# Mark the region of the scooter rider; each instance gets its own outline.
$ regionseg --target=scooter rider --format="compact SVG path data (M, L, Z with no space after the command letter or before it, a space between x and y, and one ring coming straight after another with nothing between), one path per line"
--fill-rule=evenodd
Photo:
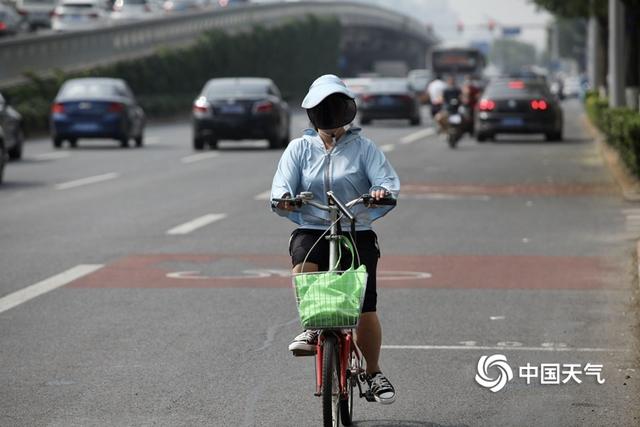
M436 120L439 126L439 130L442 132L446 132L448 128L448 115L457 113L461 100L462 90L457 86L455 77L452 75L447 77L447 85L443 92L443 106L440 112L436 116Z

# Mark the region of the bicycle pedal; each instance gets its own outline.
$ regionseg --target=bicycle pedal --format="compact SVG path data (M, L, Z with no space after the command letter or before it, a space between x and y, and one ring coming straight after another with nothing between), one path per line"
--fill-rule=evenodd
M364 393L364 398L369 402L376 402L375 398L372 392L370 390Z

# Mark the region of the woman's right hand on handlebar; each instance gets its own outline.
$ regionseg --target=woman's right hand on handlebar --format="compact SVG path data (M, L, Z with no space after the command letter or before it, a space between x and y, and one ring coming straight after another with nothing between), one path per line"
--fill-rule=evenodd
M283 210L291 212L295 209L295 205L291 202L287 201L279 201L276 206L277 209ZM280 198L283 199L291 199L291 194L287 193L286 193Z

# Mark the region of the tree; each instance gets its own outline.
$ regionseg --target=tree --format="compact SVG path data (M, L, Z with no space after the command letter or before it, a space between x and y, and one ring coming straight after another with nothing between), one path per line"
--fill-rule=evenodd
M607 41L608 37L608 8L609 0L530 0L535 4L544 9L562 18L588 18L592 16L596 18L604 31L601 32L601 43L606 52L608 49ZM638 52L640 47L640 0L621 0L625 6L627 22L625 27L627 44L627 85L638 86L640 83L640 56Z

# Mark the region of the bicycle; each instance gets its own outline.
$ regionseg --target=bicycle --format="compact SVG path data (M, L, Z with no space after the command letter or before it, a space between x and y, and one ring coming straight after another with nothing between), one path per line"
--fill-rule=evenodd
M331 324L317 325L306 328L319 330L315 360L316 391L314 395L322 398L323 426L328 427L337 427L341 421L344 426L352 425L353 415L354 390L357 385L359 397L371 402L376 402L370 390L362 390L367 383L364 358L354 339L353 331L357 324L364 295L363 287L360 297L356 316L349 316ZM396 199L388 198L376 200L367 193L347 203L341 202L332 191L327 191L328 204L324 205L313 200L313 193L304 192L294 198L280 199L271 199L276 203L287 202L300 209L304 203L330 213L329 234L323 237L329 240L329 272L339 273L336 268L339 262L340 242L346 238L339 233L339 223L343 216L350 220L352 240L355 238L355 215L348 209L361 202L368 207L374 207L380 205L396 205ZM301 303L297 297L298 306ZM352 261L356 258L352 254Z

